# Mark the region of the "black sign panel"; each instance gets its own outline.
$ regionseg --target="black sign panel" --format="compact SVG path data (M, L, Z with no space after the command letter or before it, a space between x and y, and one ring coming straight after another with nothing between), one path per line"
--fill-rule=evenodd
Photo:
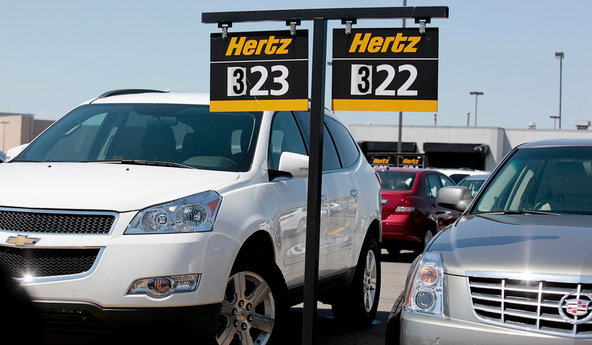
M308 30L298 30L294 36L290 35L290 31L231 33L224 39L220 33L211 35L210 104L210 111L252 111L275 110L308 110Z
M333 110L394 111L413 111L430 112L437 111L438 49L438 28L427 28L425 34L420 34L418 28L399 29L352 29L351 34L345 34L345 29L333 29L333 59L332 106Z

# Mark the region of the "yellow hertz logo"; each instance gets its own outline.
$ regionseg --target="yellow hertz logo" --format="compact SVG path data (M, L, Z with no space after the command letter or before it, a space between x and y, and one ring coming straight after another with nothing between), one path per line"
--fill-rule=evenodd
M16 236L11 236L7 239L6 243L15 245L16 246L27 246L36 244L40 239L38 238L30 238L26 235L20 235Z
M349 48L349 53L384 53L388 52L397 53L413 53L417 52L416 45L421 41L421 36L405 36L401 33L397 33L397 35L384 37L380 36L374 36L370 33L356 33Z
M227 56L235 55L233 56L245 55L249 56L254 55L284 55L290 53L288 48L292 42L292 38L275 38L275 36L270 36L266 39L251 39L247 40L246 37L232 37L225 54Z
M408 164L415 165L419 164L419 159L416 159L404 158L402 163L404 164Z
M373 160L372 164L388 164L390 163L390 159L388 158L373 158Z

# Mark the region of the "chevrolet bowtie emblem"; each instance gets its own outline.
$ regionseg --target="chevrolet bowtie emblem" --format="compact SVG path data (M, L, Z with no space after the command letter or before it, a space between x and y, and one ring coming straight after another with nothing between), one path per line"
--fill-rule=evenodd
M41 238L30 238L26 235L20 235L16 236L10 236L6 241L6 243L15 245L16 246L31 246L36 244L40 239Z

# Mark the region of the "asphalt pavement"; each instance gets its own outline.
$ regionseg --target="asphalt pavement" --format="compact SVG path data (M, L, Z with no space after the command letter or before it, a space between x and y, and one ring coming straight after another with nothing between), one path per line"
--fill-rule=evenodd
M408 270L415 256L410 252L403 252L396 256L389 255L383 249L381 258L382 262L381 267L381 293L377 315L372 327L365 329L352 329L339 324L333 317L330 305L319 303L318 308L315 340L317 345L384 345L386 323L390 312L395 301L403 289ZM288 331L286 345L300 345L302 329L302 304L291 308L288 322L291 326Z

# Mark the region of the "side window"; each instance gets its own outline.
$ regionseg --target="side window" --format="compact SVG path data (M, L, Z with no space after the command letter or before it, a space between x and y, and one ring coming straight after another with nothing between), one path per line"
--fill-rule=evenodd
M306 155L307 154L303 139L297 124L291 112L278 112L275 116L272 123L271 134L269 145L269 150L268 163L269 169L278 170L280 157L282 152L292 152Z
M341 163L334 143L325 125L323 139L323 171L327 171L341 169ZM296 115L303 131L304 137L308 148L309 147L310 129L310 112L296 112Z
M323 140L323 171L328 171L341 169L341 165L339 159L335 146L331 137L325 125L324 129Z
M455 185L453 181L451 179L444 175L438 175L440 179L440 184L441 182L442 187L450 186L454 186Z
M354 141L349 132L345 127L333 119L325 116L325 122L331 133L338 151L343 166L348 168L352 166L358 159L360 154L357 145Z
M438 191L440 188L440 184L438 176L434 174L430 174L426 176L427 187L427 193L428 197L431 197L436 198Z

